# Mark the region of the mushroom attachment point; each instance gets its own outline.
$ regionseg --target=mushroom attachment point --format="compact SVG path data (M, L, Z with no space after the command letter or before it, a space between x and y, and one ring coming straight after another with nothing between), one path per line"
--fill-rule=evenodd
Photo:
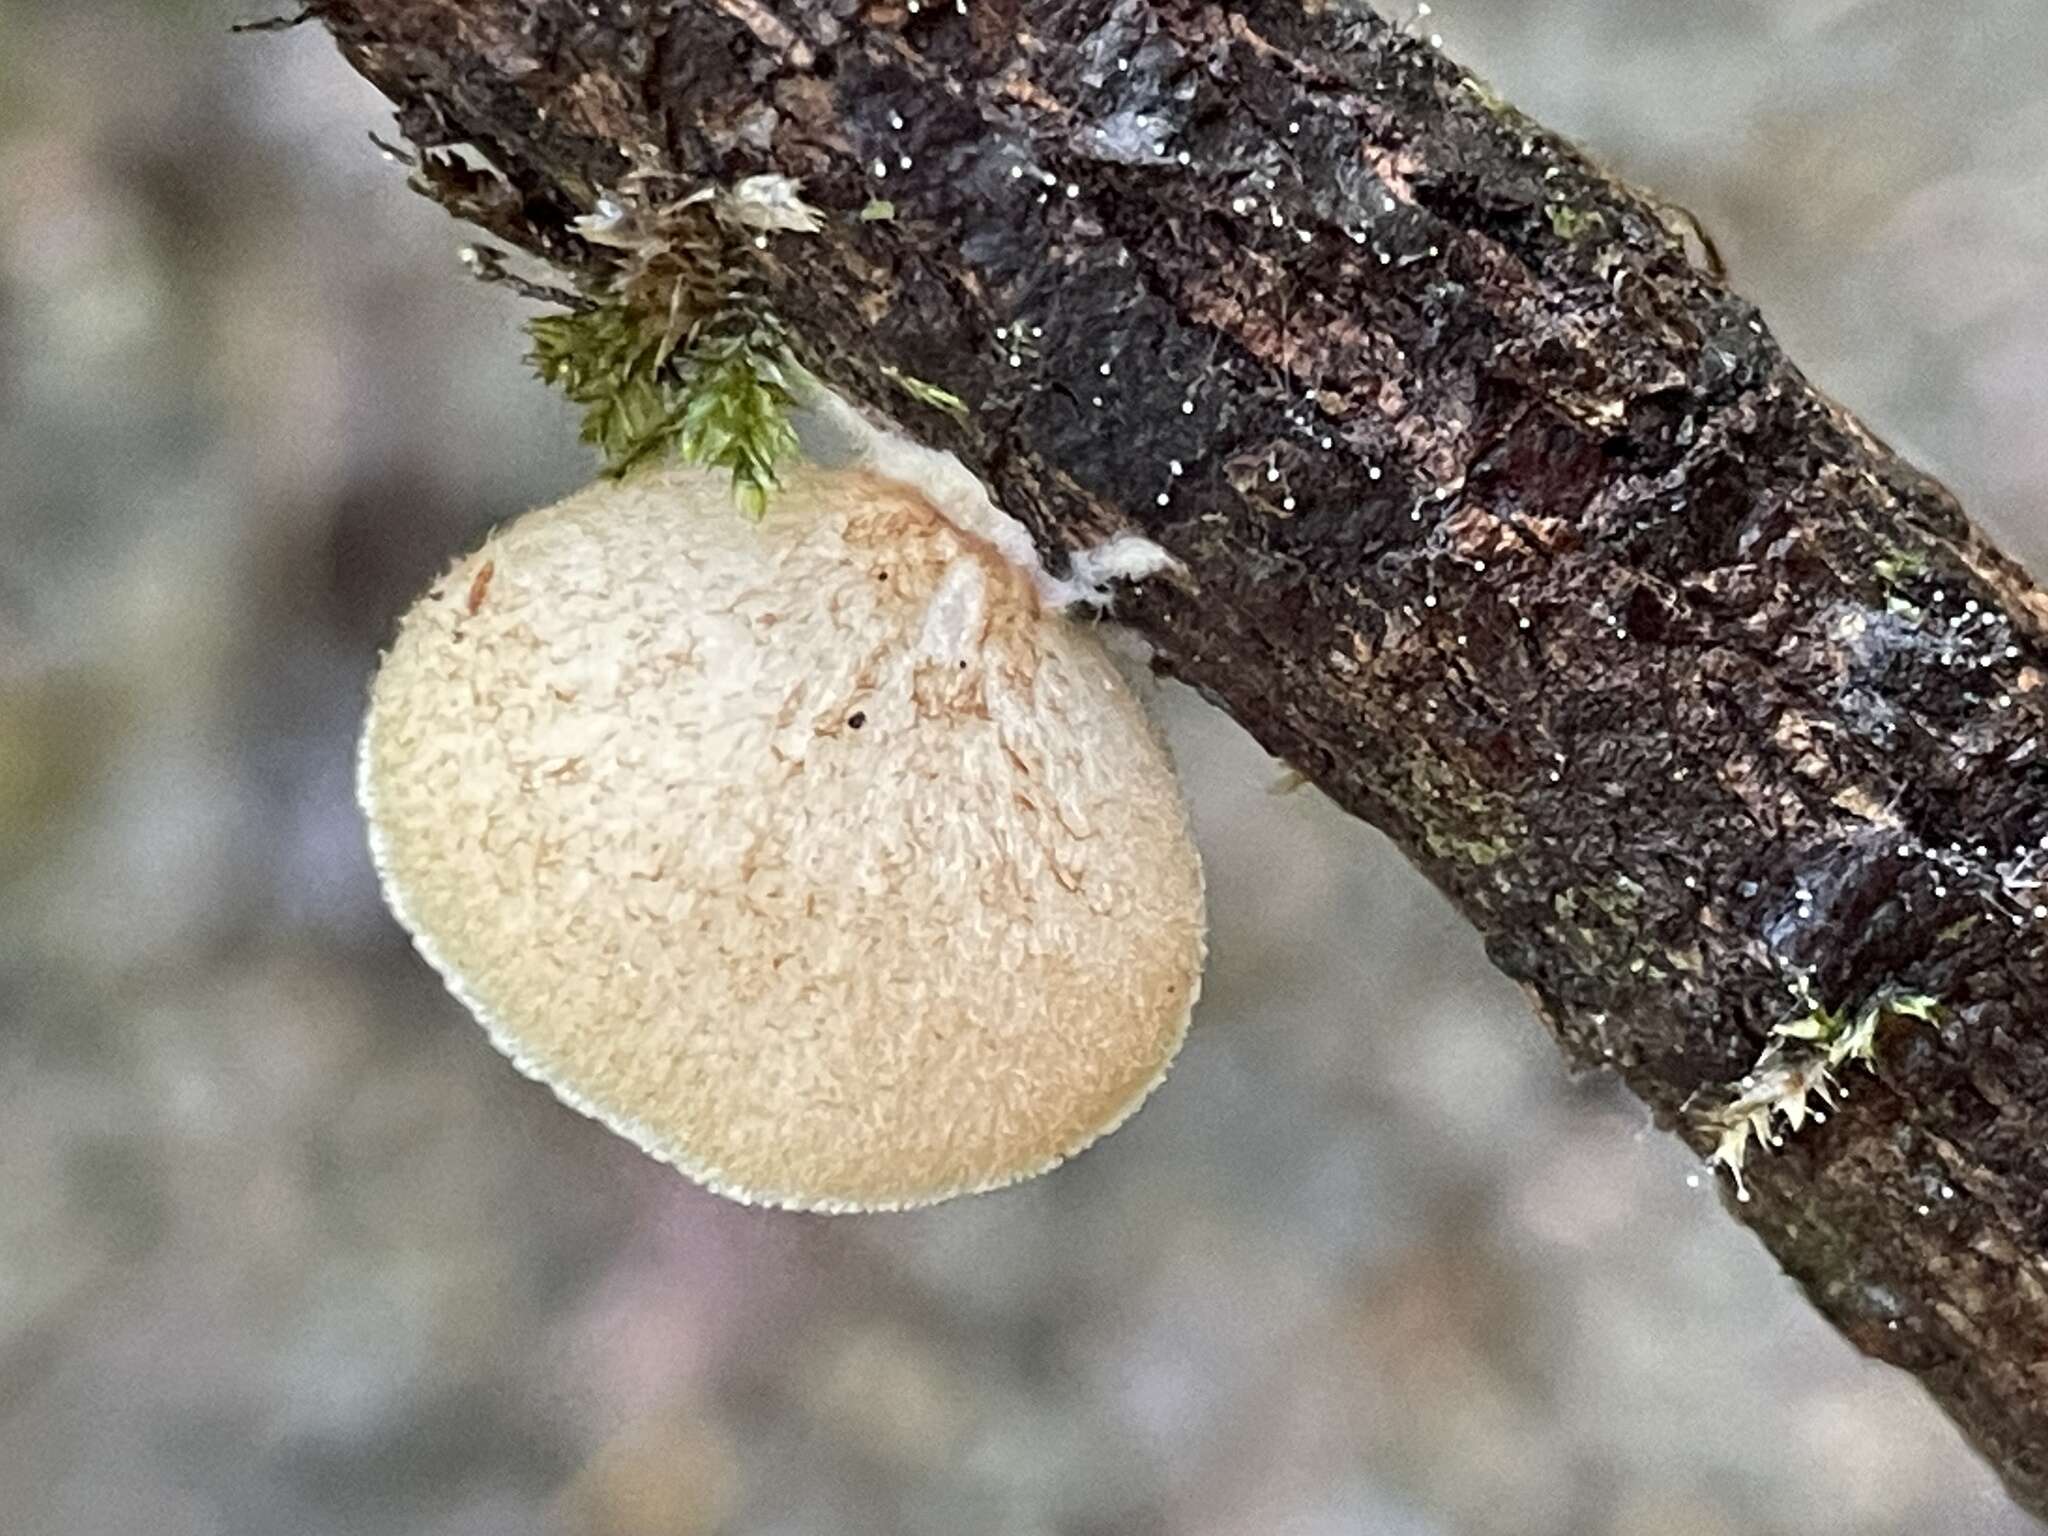
M1140 704L1089 630L1046 606L1029 576L912 489L867 471L792 470L761 522L735 516L723 476L673 465L595 486L515 522L457 565L404 619L374 685L359 758L359 791L386 897L425 955L509 1057L565 1100L716 1191L742 1201L825 1211L897 1209L994 1188L1046 1171L1118 1126L1162 1078L1184 1035L1204 956L1203 880L1171 764Z

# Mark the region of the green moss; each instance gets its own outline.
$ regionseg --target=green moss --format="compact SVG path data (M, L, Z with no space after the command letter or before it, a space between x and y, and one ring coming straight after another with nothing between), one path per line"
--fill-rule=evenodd
M538 317L528 324L533 343L529 357L538 375L583 408L582 438L599 451L608 475L619 476L652 459L674 452L689 462L729 471L738 504L751 516L759 517L776 482L778 466L796 450L790 381L795 365L780 327L766 312L738 305L714 311L673 341L666 321L624 300L607 300L566 314Z
M968 419L968 408L960 397L938 386L905 373L892 365L884 365L881 370L884 376L913 399L924 405L941 411L962 422Z
M1821 1114L1814 1109L1815 1101L1832 1109L1841 1090L1834 1074L1857 1061L1873 1071L1878 1030L1889 1019L1939 1023L1944 1005L1930 995L1883 987L1858 1004L1830 1010L1800 982L1800 1010L1773 1029L1774 1039L1729 1098L1705 1112L1702 1122L1717 1138L1709 1161L1731 1171L1741 1200L1749 1200L1742 1170L1751 1145L1771 1148Z
M667 453L729 473L741 509L759 517L777 480L778 466L795 452L793 382L800 372L791 338L772 305L761 250L771 233L812 233L820 217L787 178L753 176L728 189L703 188L667 204L605 196L574 227L593 252L609 256L608 269L566 313L532 320L532 363L542 379L558 386L584 410L583 433L614 477Z
M688 355L675 446L686 461L729 471L738 504L747 515L758 519L763 513L780 464L796 452L798 443L789 417L794 403L789 380L795 363L775 331L752 325L702 340Z
M1940 1019L1940 1001L1926 994L1908 993L1885 987L1853 1009L1828 1010L1810 992L1804 995L1805 1010L1774 1027L1773 1034L1784 1039L1807 1042L1821 1051L1830 1070L1852 1061L1873 1062L1877 1030L1887 1018L1906 1018L1932 1023Z
M665 443L676 407L671 380L664 377L661 335L623 305L607 304L562 315L538 317L527 322L532 345L528 358L541 380L558 387L583 410L582 438L600 451L609 470L620 474Z

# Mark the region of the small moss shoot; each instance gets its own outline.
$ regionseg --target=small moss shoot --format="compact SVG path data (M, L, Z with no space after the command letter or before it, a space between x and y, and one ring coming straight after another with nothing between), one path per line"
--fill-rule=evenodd
M782 179L756 177L732 193L694 196L663 206L602 204L600 213L577 222L587 241L619 250L621 264L585 307L529 321L530 361L541 379L558 387L583 410L582 438L599 451L607 475L615 478L668 453L730 474L736 503L750 518L762 516L782 465L798 448L791 417L798 365L789 335L760 289L750 247L766 240L768 230L810 231L815 214Z
M660 332L651 332L622 304L606 304L585 310L534 318L527 323L532 346L527 357L542 381L559 387L572 402L583 408L582 439L600 451L609 473L620 475L655 452L668 438L678 408L676 382L664 375Z
M750 315L717 316L682 346L670 347L662 327L628 304L607 301L589 309L530 320L531 362L542 380L557 386L583 410L582 438L600 452L607 475L619 478L645 462L674 451L687 461L730 472L736 501L749 516L759 517L777 480L778 466L794 452L792 360L778 327Z
M892 365L884 365L881 370L884 376L913 399L924 405L941 411L964 423L969 417L968 407L960 397L938 386L905 373Z
M781 463L795 453L799 443L790 417L794 402L790 381L795 363L776 335L755 326L733 335L713 336L690 353L675 445L684 460L730 471L736 500L747 516L757 519L763 515Z
M1829 1010L1801 983L1801 1011L1773 1028L1773 1038L1731 1099L1704 1115L1704 1123L1718 1133L1709 1162L1731 1172L1741 1202L1751 1198L1742 1173L1752 1143L1767 1150L1783 1145L1784 1135L1798 1133L1809 1119L1824 1122L1826 1110L1847 1094L1834 1075L1857 1061L1873 1072L1878 1028L1888 1019L1901 1018L1933 1023L1940 1019L1941 1005L1933 996L1883 988L1857 1007Z

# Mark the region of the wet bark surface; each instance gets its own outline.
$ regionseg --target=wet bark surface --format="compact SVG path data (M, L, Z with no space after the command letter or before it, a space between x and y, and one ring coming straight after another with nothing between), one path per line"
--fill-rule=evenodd
M1937 1000L1937 1022L1891 1019L1839 1107L1748 1164L1753 1199L1731 1206L1859 1348L1916 1373L2035 1512L2048 1513L2048 1007L2048 596L1985 542L1949 496L1801 378L1686 216L1614 181L1418 38L1364 10L1255 1L1230 9L1175 0L953 0L918 5L840 0L332 0L315 7L351 62L394 100L426 190L492 236L591 282L616 258L572 225L605 195L657 200L766 171L799 177L825 228L771 237L750 257L810 367L965 460L1036 534L1048 559L1130 530L1155 538L1185 569L1117 598L1160 658L1345 807L1385 830L1457 903L1578 1064L1608 1067L1696 1149L1713 1145L1699 1109L1729 1100L1804 986L1825 1007L1852 1011L1894 990ZM964 420L905 391L904 375L958 395Z

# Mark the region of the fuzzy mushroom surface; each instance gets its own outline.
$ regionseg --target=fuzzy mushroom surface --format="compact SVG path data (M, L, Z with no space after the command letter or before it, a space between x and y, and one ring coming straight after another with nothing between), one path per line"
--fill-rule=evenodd
M1123 1122L1161 1079L1184 1037L1204 961L1203 879L1172 765L1144 709L1093 634L1044 604L1030 577L909 487L863 470L794 469L760 523L735 515L724 477L675 465L596 485L497 531L407 614L375 680L359 758L359 790L385 895L422 952L513 1061L564 1099L711 1188L743 1201L814 1210L889 1210L994 1188L1046 1171Z

